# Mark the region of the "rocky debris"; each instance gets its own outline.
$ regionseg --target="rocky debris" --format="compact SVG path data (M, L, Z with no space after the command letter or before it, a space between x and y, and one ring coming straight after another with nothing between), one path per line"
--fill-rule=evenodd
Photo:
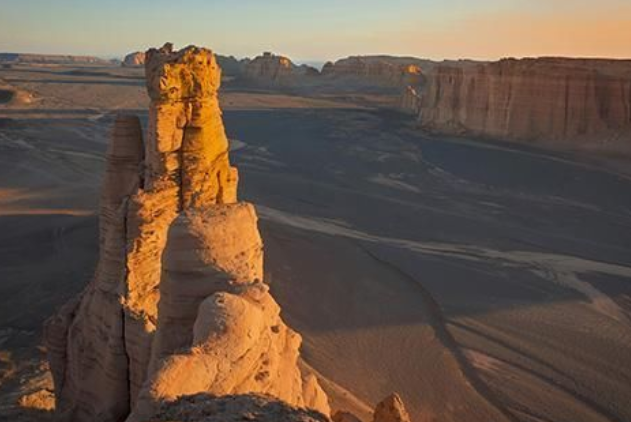
M133 52L125 56L121 64L124 67L141 67L145 65L145 52L136 51L138 52Z
M398 394L394 393L387 397L377 405L375 411L374 410L373 422L410 422L410 418L406 410L402 400Z
M243 74L243 78L248 82L260 85L283 86L290 86L305 82L305 78L312 77L316 77L320 74L316 69L306 65L298 66L293 63L289 58L273 54L266 51L263 55L259 56L245 64Z
M407 86L404 90L401 96L400 103L400 109L405 112L416 116L420 114L422 100L421 96L417 90L411 86Z
M461 67L447 66L438 66L431 76L424 94L420 121L425 128L439 132L469 134L502 139L598 144L599 148L629 147L631 143L631 60L617 60L542 58L521 60L507 59L492 63Z
M330 62L326 63L322 70L322 75L331 78L344 78L365 84L375 84L385 86L403 87L406 86L417 86L422 84L424 80L423 72L419 66L412 64L394 64L386 61L376 60L366 60L361 57L350 57L348 58L339 60L334 63Z
M216 395L259 393L272 395L294 406L311 407L328 415L328 400L314 377L303 377L297 365L301 338L281 321L279 308L263 282L263 253L254 206L237 202L238 172L229 162L228 145L217 97L222 73L211 50L191 46L175 52L169 44L146 53L146 81L151 101L147 134L144 141L137 116L120 116L114 124L100 206L100 259L93 279L81 296L69 302L46 322L45 339L55 386L57 414L69 421L139 421L155 413L160 406L185 394L209 393Z
M162 405L157 415L140 422L240 422L247 421L270 422L328 422L327 417L315 411L291 406L270 396L253 394L216 397L204 394L189 396L184 396L175 401Z

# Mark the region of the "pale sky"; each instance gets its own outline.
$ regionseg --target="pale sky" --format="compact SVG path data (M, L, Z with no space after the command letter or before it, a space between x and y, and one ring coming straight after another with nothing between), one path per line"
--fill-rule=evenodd
M378 54L409 55L436 59L451 58L492 59L541 55L631 58L631 0L279 0L0 0L0 52L23 52L119 56L131 51L144 49L171 41L178 47L193 44L207 46L219 53L243 57L271 51L299 60L328 60L356 54Z

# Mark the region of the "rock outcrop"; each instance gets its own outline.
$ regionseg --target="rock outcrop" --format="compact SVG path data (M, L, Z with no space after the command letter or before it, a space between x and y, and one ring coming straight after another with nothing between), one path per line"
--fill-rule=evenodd
M401 398L398 394L394 393L387 397L376 406L373 417L373 422L410 422L410 418Z
M334 63L330 62L326 63L322 70L322 75L331 78L343 78L353 82L370 85L377 84L377 85L393 87L417 86L422 84L424 80L424 76L420 67L413 64L395 64L379 60L366 60L361 57L351 57L339 60Z
M106 65L111 63L107 60L92 56L57 55L43 54L15 53L0 53L0 63L27 64L80 64L82 65L89 64Z
M433 71L424 94L420 120L424 128L440 132L479 135L493 138L529 141L582 143L605 149L631 149L631 61L542 58L520 60L508 59L493 63L462 67L439 66Z
M45 341L55 389L56 412L60 420L77 422L220 421L246 420L304 422L330 422L328 398L313 374L302 373L298 362L301 337L283 322L278 306L263 279L263 247L254 206L237 200L238 172L230 164L227 141L217 97L222 74L215 57L208 49L191 47L175 52L169 44L146 52L146 84L151 101L146 139L137 116L119 116L114 123L100 202L100 259L93 279L81 295L64 305L45 325ZM377 408L374 422L406 421L403 407L397 395ZM358 421L351 413L337 413L339 421Z
M316 69L305 65L299 66L295 65L289 58L273 54L267 51L263 55L259 56L245 64L243 74L243 78L247 81L254 84L268 86L290 86L307 82L306 78L318 77L319 73Z
M141 67L145 65L146 56L145 58L145 52L136 51L138 52L133 52L125 56L121 64L124 67Z
M282 322L279 307L263 282L263 251L253 205L237 202L238 171L230 165L227 140L216 95L222 75L212 51L191 46L176 53L169 44L146 52L147 87L151 101L146 142L142 138L138 117L118 117L113 131L100 207L100 257L94 278L81 296L69 302L45 324L45 339L54 380L57 410L61 417L72 421L139 421L154 417L162 405L185 395L204 393L218 396L255 393L271 395L293 406L311 408L325 414L329 412L326 396L314 378L302 375L298 367L300 336Z
M216 55L216 59L219 65L222 70L222 75L230 77L237 77L241 76L244 70L245 66L249 61L248 59L239 60L232 56L228 56Z

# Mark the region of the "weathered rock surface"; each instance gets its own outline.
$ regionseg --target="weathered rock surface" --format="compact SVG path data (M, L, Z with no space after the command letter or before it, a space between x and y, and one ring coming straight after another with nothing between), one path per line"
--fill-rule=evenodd
M361 57L351 57L339 60L334 63L329 62L322 68L322 75L326 77L339 78L344 78L366 84L376 84L384 86L404 87L407 86L417 86L422 84L424 80L424 76L420 67L413 64L394 64L386 61L376 60L366 60Z
M494 138L515 140L584 143L607 149L631 149L631 61L541 58L520 60L508 59L493 63L461 67L439 66L434 70L424 94L420 120L425 128L441 132L480 135Z
M267 51L263 55L259 56L245 64L243 74L244 79L252 83L261 85L284 86L289 86L305 82L305 78L316 77L320 74L316 69L305 65L299 66L295 65L289 58L273 54Z
M138 118L123 115L116 120L108 153L100 210L100 257L95 276L81 296L68 303L46 323L45 336L55 387L57 411L63 419L74 421L108 421L135 420L152 414L160 405L184 394L209 393L217 395L257 393L269 394L296 406L313 407L328 414L327 398L315 379L303 377L297 365L301 338L281 321L279 308L263 283L263 252L254 207L237 201L238 172L229 162L227 141L217 98L221 72L211 51L191 46L176 53L167 45L161 49L146 52L147 89L151 100L147 135L144 144Z
M121 64L124 67L140 67L145 65L145 52L136 51L138 52L133 52L125 56Z
M374 412L373 422L410 422L410 417L406 410L402 400L398 394L394 393L387 397L381 402L377 406Z
M315 386L303 381L298 365L300 336L287 327L280 318L280 309L269 293L267 286L260 281L263 277L263 261L262 242L258 232L254 207L245 203L214 206L204 211L190 211L180 216L171 227L163 260L163 278L160 284L159 316L148 377L130 421L139 421L155 412L161 402L174 400L180 395L204 392L219 396L231 394L262 393L272 395L292 405L302 407L318 405L314 397L322 393L316 381ZM325 400L324 406L317 409L323 413L330 413Z
M215 397L204 394L189 396L184 396L175 401L164 404L155 417L143 420L142 422L241 422L249 420L263 422L327 422L328 418L317 412L291 406L270 396L252 394Z

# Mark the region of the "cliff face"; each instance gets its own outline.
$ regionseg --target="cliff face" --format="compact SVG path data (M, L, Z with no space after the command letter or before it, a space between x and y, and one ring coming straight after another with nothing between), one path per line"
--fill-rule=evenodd
M279 308L263 282L263 254L255 210L251 204L237 202L237 170L229 163L228 146L217 98L221 72L211 51L194 47L175 52L168 46L146 52L147 89L151 100L147 136L144 142L137 116L118 117L113 131L100 207L100 258L94 278L82 295L67 304L45 324L45 338L55 385L57 412L68 421L135 421L153 417L162 405L186 394L206 393L219 396L252 393L269 394L293 406L313 408L325 414L329 412L327 399L314 377L304 376L297 367L301 338L281 321Z
M509 59L490 64L462 67L438 66L431 76L423 97L420 121L425 128L448 133L463 133L515 140L584 142L596 144L603 148L624 149L631 145L631 61L563 59L544 58L519 60Z
M411 85L416 86L420 85L424 81L424 77L420 67L412 64L395 64L384 61L376 60L365 60L360 57L351 57L339 60L334 63L329 62L322 68L322 75L335 78L345 78L368 84L377 84L385 86L403 87Z
M317 70L308 66L297 66L287 57L277 55L267 52L244 64L243 78L252 83L264 85L286 86L304 82L303 78L320 75Z

